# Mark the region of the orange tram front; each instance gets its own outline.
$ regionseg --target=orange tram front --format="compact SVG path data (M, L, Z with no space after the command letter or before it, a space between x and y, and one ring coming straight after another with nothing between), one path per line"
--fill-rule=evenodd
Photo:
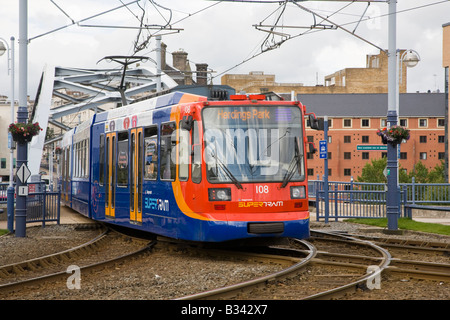
M91 169L84 179L68 178L72 171L66 170L66 181L70 181L70 206L93 219L113 223L179 239L212 242L261 237L282 237L309 238L309 220L305 147L305 108L301 103L292 101L265 101L263 96L233 96L228 101L209 101L204 97L178 92L159 97L154 102L146 101L141 102L127 111L99 114L91 120L88 140ZM70 141L78 141L76 128ZM127 120L127 129L122 123ZM82 182L89 182L85 188Z

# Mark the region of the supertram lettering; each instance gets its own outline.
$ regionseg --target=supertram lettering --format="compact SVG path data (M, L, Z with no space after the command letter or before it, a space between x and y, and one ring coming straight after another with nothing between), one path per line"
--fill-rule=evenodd
M167 200L152 198L146 197L144 200L144 205L146 209L150 209L162 211L169 211L169 201Z
M279 207L284 205L283 201L267 201L269 202L257 201L253 202L249 201L251 202L239 202L238 205L239 208L248 208L252 207L256 208L261 207Z

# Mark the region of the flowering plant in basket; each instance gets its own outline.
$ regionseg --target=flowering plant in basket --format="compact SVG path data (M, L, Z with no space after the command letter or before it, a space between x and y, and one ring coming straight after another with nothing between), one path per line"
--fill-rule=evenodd
M8 131L11 132L14 141L23 142L31 141L32 137L39 134L39 131L44 130L40 127L38 122L34 123L29 122L27 123L13 123L9 125Z
M383 143L387 143L398 144L402 142L404 140L409 140L410 136L410 132L409 130L397 125L389 128L389 129L385 128L377 130L377 135L381 136Z

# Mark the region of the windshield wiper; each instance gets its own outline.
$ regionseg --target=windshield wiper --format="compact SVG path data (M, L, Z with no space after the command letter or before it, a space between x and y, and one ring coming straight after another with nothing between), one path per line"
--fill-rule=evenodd
M230 179L237 187L239 189L243 189L242 185L233 174L220 160L216 158L220 167L226 174Z
M243 189L242 185L233 174L226 166L216 155L217 154L211 154L212 157L215 158L216 162L219 166L232 182L236 185L238 189Z
M288 171L286 173L282 182L281 188L285 188L289 181L291 180L295 173L295 169L300 168L301 166L301 160L299 146L299 141L298 137L295 137L295 154L293 158L290 163Z

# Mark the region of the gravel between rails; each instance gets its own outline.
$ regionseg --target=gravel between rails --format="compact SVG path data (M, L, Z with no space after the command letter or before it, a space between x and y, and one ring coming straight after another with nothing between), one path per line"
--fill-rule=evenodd
M80 300L99 300L112 299L121 300L158 299L163 300L172 299L197 292L227 285L267 274L280 269L280 265L269 265L231 259L214 259L191 254L181 250L169 251L154 249L154 251L139 258L118 264L109 270L100 270L93 273L81 275L81 289L68 290L66 280L47 288L33 288L27 291L26 295L20 293L9 295L0 299L24 299L37 300L41 299ZM0 237L0 266L33 258L68 249L91 240L98 234L98 230L90 230L76 231L73 225L51 225L44 228L36 227L27 229L27 238L16 238L12 235ZM415 300L432 299L448 300L450 296L450 283L410 279L405 277L383 275L382 289L362 291L344 298L366 300L403 299ZM333 222L326 225L319 222L311 222L311 229L333 230L366 233L370 231L375 235L382 235L371 228L343 222ZM444 242L450 241L450 237L411 232L401 235L390 236ZM277 286L286 289L286 296L279 292L264 297L264 299L297 299L293 288L286 283ZM246 297L246 299L258 299L258 297Z

